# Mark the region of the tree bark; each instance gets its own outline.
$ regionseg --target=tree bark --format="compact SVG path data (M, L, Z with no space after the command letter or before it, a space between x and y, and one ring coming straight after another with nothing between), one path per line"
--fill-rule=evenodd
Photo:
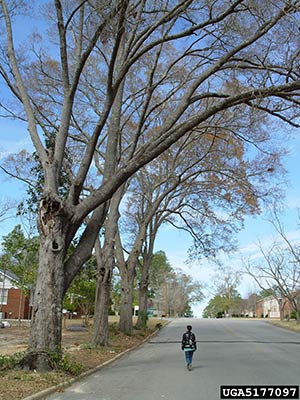
M149 281L148 277L149 275L143 267L142 272L142 277L140 282L139 293L139 308L138 319L136 324L136 328L139 329L144 329L147 327L148 313L148 287Z
M125 187L123 186L116 192L111 201L108 216L105 225L105 240L102 248L98 237L95 244L95 252L98 270L95 307L93 344L96 346L108 346L108 315L110 303L111 282L113 270L115 263L115 239L118 228L118 222L120 217L119 206L125 191Z
M148 313L148 295L149 279L149 275L154 248L155 239L161 222L162 222L157 215L156 218L154 212L158 207L158 203L151 211L152 219L148 225L148 240L145 240L145 244L143 254L143 262L140 266L141 270L141 279L139 287L139 311L138 318L136 326L139 329L144 329L147 327Z
M121 278L121 295L120 312L120 316L119 327L122 332L128 335L132 335L133 326L132 317L133 293L133 289L135 274L135 266L131 263L127 263L126 268L120 270Z
M148 295L149 277L149 273L152 255L152 249L150 254L148 253L143 255L143 263L141 266L141 279L139 285L139 308L138 319L136 325L137 329L144 329L147 327L148 313Z
M104 266L100 266L100 269L97 282L96 297L95 305L94 324L94 328L93 339L92 341L94 346L108 346L108 337L109 327L108 314L110 303L111 279L111 272L110 268L105 268Z
M30 333L29 348L29 354L24 358L23 366L33 370L46 371L53 368L53 355L60 356L61 350L62 320L62 304L64 292L64 260L66 249L66 226L65 219L61 212L61 207L60 202L55 199L48 198L41 201L39 216L40 246L38 279L35 287L32 311L32 321Z
M133 325L132 322L133 289L134 285L134 281L136 274L136 266L138 262L138 257L140 256L143 243L145 237L145 233L147 224L145 223L141 227L137 236L136 237L135 242L126 261L125 260L121 241L119 231L117 232L116 237L116 247L117 265L120 272L121 280L121 293L120 316L119 327L122 332L129 335L132 334Z
M297 298L293 297L292 301L291 301L293 309L295 312L296 320L296 324L299 324L300 322L300 312L298 304Z

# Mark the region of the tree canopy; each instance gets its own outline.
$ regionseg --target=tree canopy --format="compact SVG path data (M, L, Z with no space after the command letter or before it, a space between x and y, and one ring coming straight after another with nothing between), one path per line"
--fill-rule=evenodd
M1 245L2 247L2 252L0 256L0 265L2 270L7 270L15 274L19 279L19 285L26 291L35 284L38 265L38 261L39 237L26 237L22 230L21 225L17 225L9 234L3 237Z

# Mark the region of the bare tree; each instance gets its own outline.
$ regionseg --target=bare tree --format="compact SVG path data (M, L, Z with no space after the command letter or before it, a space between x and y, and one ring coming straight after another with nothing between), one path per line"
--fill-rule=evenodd
M159 309L165 313L168 317L182 317L187 308L193 303L202 301L204 297L203 292L203 285L196 281L194 281L192 277L183 273L179 268L166 273L164 275L163 283L159 287L155 296Z
M197 144L197 135L190 135L186 140L180 141L155 161L138 172L132 182L126 208L126 232L128 233L129 226L133 226L133 231L139 227L148 219L147 213L151 212L152 216L147 228L141 253L142 261L139 265L140 272L139 291L139 311L138 326L145 326L143 319L147 311L147 294L149 279L149 271L156 235L162 224L167 223L189 232L195 244L197 255L214 256L220 250L232 249L230 245L232 232L237 229L244 216L248 213L259 212L259 200L268 193L267 186L263 183L264 191L260 186L250 182L255 175L257 184L259 175L264 176L260 183L265 182L266 163L261 159L260 165L254 161L255 167L244 160L242 154L241 143L225 143L221 136L215 139L213 145L207 140L207 147L202 145L201 149ZM267 157L269 166L279 159L276 157ZM213 208L223 210L222 218L214 213ZM210 226L215 228L210 230Z
M220 266L218 270L214 278L213 277L214 288L216 295L222 297L222 304L224 311L227 315L232 316L233 313L237 312L240 306L239 301L240 303L241 298L238 292L237 293L237 288L240 283L241 276L241 272L236 270L232 267L228 267Z
M284 314L285 304L290 303L296 315L297 322L300 321L299 299L300 295L300 248L298 243L293 243L288 237L281 222L277 212L273 211L273 217L270 221L279 237L267 248L260 243L259 248L261 255L261 259L256 261L249 260L246 267L247 272L257 283L262 290L268 290L277 301L279 305L281 320L286 316Z
M2 222L6 220L14 217L14 213L13 215L11 211L16 209L16 205L14 201L10 200L6 200L2 199L0 205L0 222Z
M9 92L8 101L1 99L2 112L6 117L19 118L25 121L43 171L43 186L39 205L40 265L35 294L29 350L31 355L25 363L35 369L46 369L50 367L48 354L60 348L61 337L62 297L83 263L90 255L106 211L105 203L124 182L143 166L155 158L188 132L214 122L219 113L231 109L234 114L246 115L257 109L297 126L299 89L300 89L297 59L298 40L294 32L298 28L297 21L298 3L294 1L214 1L131 2L125 1L53 1L48 7L48 38L36 35L28 53L24 53L26 46L18 46L14 31L15 16L23 12L23 2L1 0L1 29L5 34L2 44L0 72L4 84ZM130 135L107 129L108 118L120 86L126 76L134 76L140 85L139 90L131 91L130 82L126 82L126 93L135 107L124 108L124 122ZM92 172L95 153L101 154L103 162L103 175L99 177L97 190L90 196L85 196L85 186L88 174ZM75 140L82 145L82 156L71 170L65 156ZM68 258L68 248L89 214L89 220L73 254ZM266 139L242 131L238 132L241 139L262 145ZM128 145L116 170L114 162L120 141ZM167 102L174 110L161 122L157 115ZM154 66L152 75L148 76L139 73L141 66L149 63ZM62 178L66 170L69 175L68 191L61 191ZM165 61L171 52L173 56L172 61ZM113 151L109 150L108 142L113 144ZM129 115L134 115L134 125Z

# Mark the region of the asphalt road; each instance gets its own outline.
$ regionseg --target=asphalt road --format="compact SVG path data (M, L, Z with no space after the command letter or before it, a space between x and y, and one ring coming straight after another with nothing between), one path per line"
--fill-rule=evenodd
M220 396L220 385L300 385L300 334L269 325L267 322L261 321L220 319L216 320L200 319L175 319L147 343L90 376L83 379L74 384L63 392L54 394L47 398L53 400L156 400L160 399L169 400L218 400ZM184 354L181 350L180 342L183 331L189 322L192 326L197 338L198 349L194 356L192 372L187 371L185 365Z

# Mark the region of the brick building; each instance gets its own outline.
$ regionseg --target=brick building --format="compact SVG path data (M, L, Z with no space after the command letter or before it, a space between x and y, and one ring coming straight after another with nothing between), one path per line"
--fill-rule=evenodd
M278 299L273 296L269 296L259 300L256 304L256 315L259 317L265 317L277 319L281 317L286 318L290 318L293 308L291 302L286 298L278 298ZM296 300L298 305L298 311L300 308L300 291L293 292L293 296Z
M24 291L20 289L18 284L19 280L17 276L12 273L8 271L4 271L0 270L0 318L5 319L30 319L30 310L29 297L25 295Z

